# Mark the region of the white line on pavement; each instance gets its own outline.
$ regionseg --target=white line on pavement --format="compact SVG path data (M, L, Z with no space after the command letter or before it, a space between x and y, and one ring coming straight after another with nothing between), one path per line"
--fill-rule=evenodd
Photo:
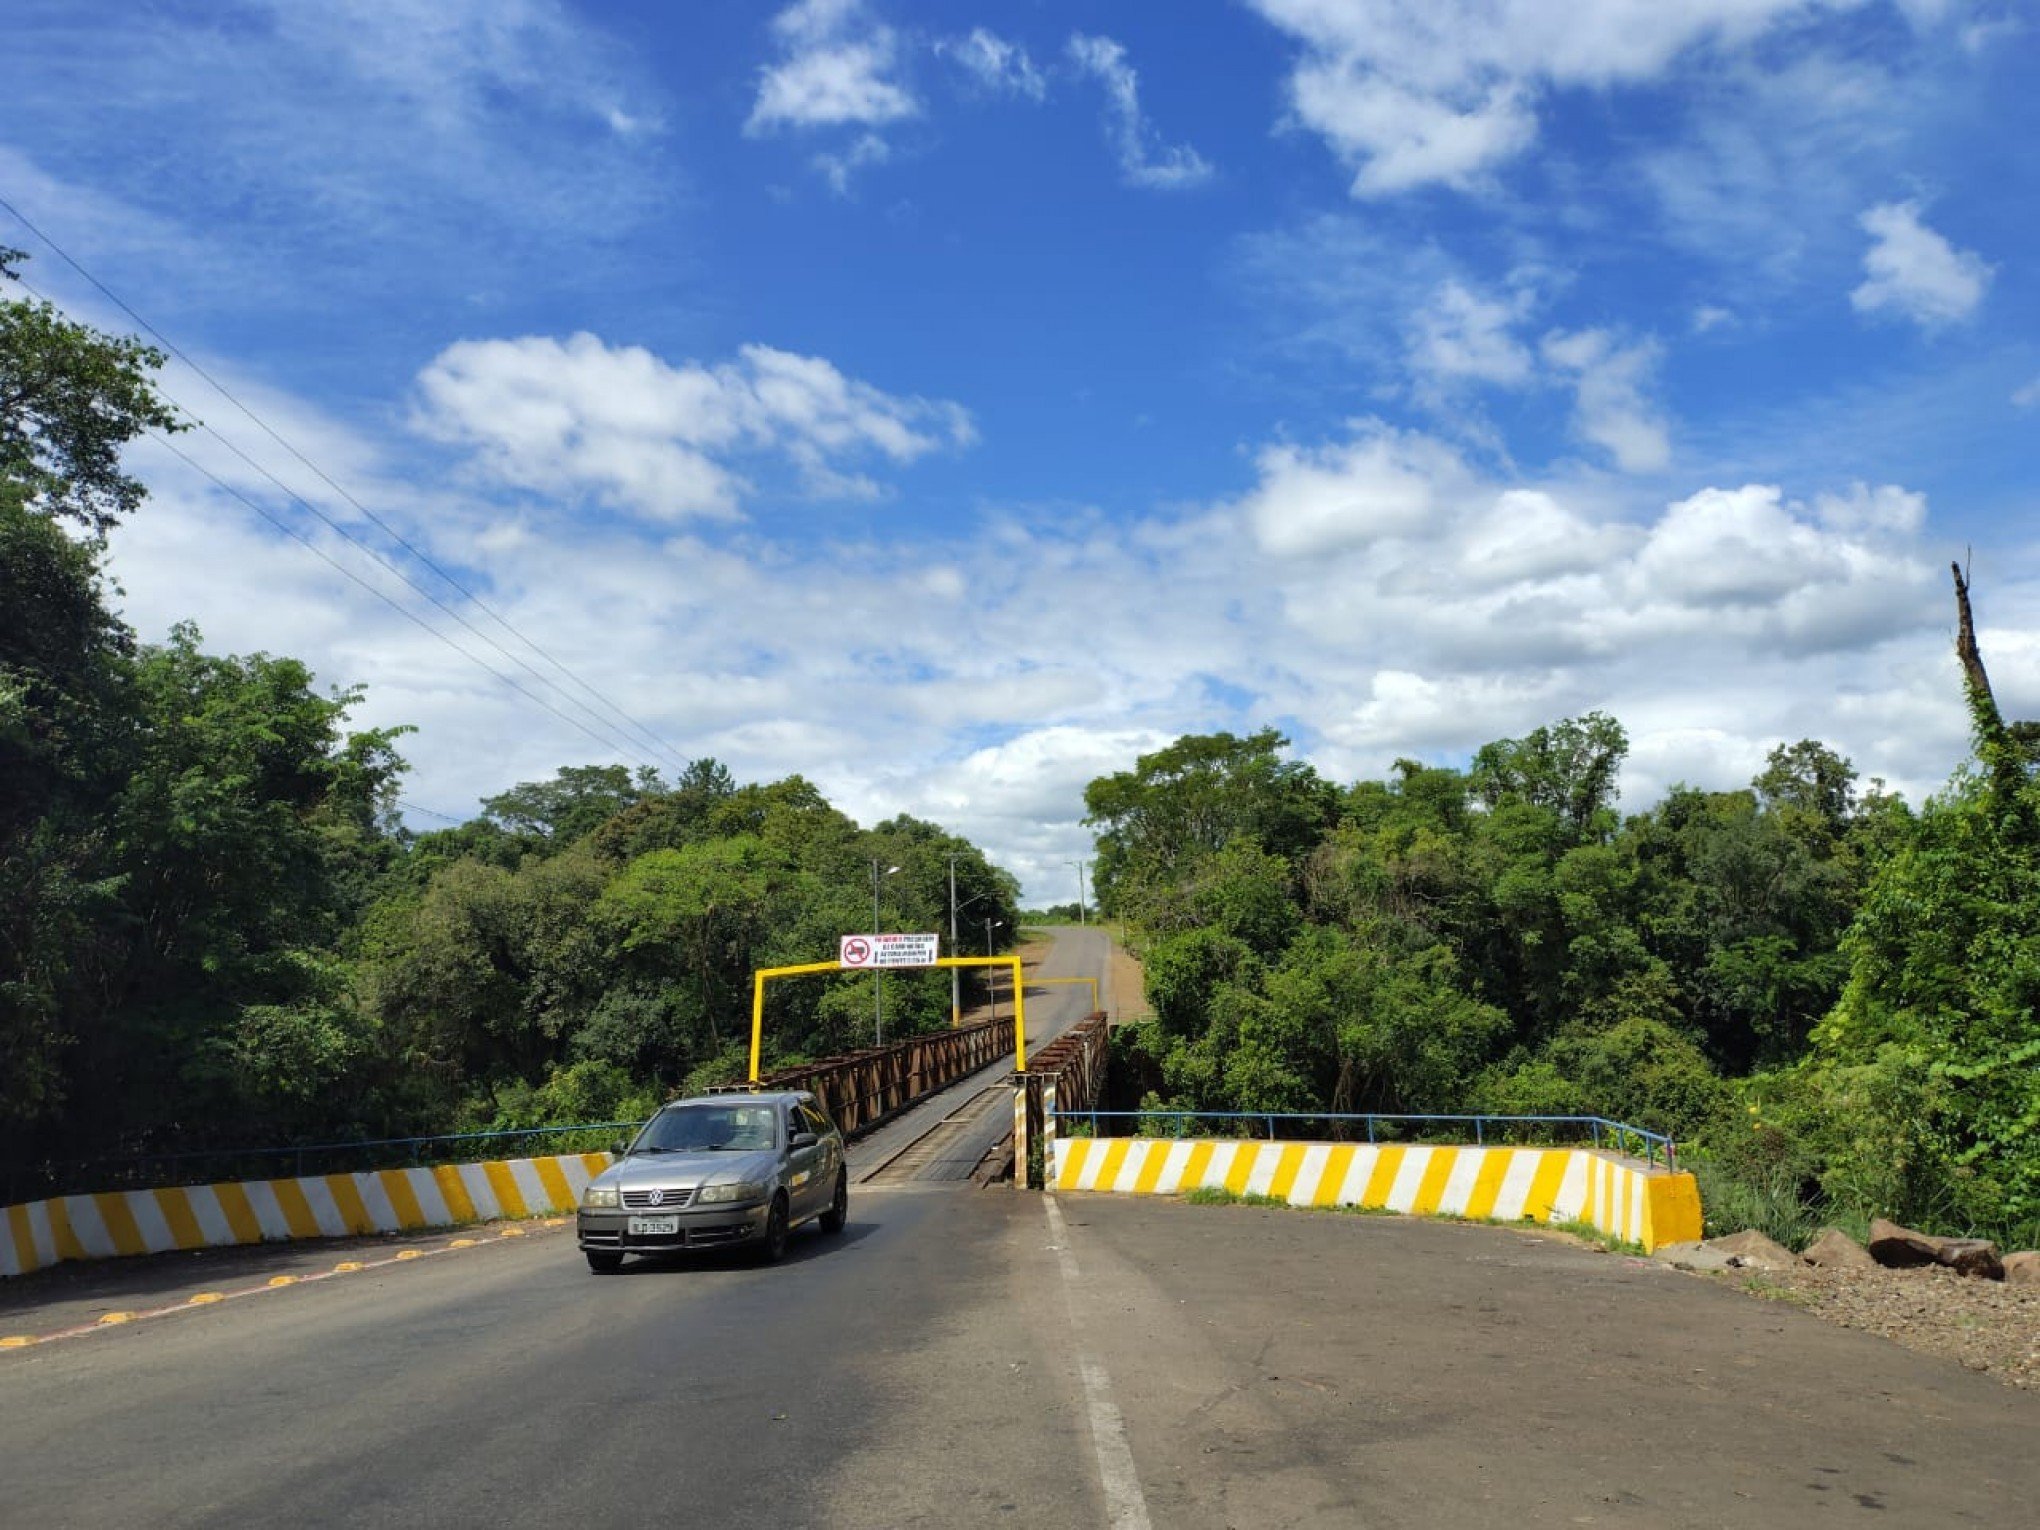
M1052 1192L1043 1192L1053 1249L1057 1252L1077 1351L1077 1359L1111 1530L1151 1530L1147 1507L1128 1444L1123 1417L1112 1395L1109 1377L1102 1365L1091 1358L1085 1348L1079 1299L1079 1273L1065 1222Z

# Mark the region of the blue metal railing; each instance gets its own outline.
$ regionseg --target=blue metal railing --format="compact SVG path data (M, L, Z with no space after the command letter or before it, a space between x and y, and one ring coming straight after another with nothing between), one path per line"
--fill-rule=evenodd
M278 1146L185 1150L25 1165L11 1170L0 1185L0 1205L57 1194L146 1188L182 1183L295 1176L311 1173L351 1172L457 1161L474 1149L493 1144L492 1156L519 1157L518 1144L558 1148L560 1138L580 1135L597 1139L592 1147L607 1147L614 1136L634 1133L643 1121L632 1120L438 1135L396 1137Z
M1447 1125L1471 1125L1475 1145L1486 1145L1491 1128L1572 1128L1588 1138L1594 1147L1606 1146L1656 1164L1661 1151L1667 1169L1676 1169L1676 1150L1672 1137L1598 1116L1552 1115L1321 1113L1305 1114L1258 1112L1153 1110L1119 1111L1081 1110L1051 1113L1059 1132L1066 1130L1063 1122L1088 1123L1091 1136L1100 1136L1099 1122L1129 1121L1138 1123L1132 1135L1186 1137L1194 1134L1196 1122L1259 1122L1266 1140L1277 1140L1276 1123L1283 1123L1290 1141L1309 1134L1288 1123L1364 1124L1368 1143L1405 1140L1404 1127L1415 1124L1420 1135ZM1167 1122L1172 1130L1146 1131L1148 1124ZM1248 1135L1236 1127L1221 1135Z

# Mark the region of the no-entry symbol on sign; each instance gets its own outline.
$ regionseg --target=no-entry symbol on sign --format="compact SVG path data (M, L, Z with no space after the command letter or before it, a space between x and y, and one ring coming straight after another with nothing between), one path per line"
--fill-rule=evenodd
M841 937L839 966L848 969L919 967L934 965L939 955L939 936L935 934L877 934L869 936L857 935Z

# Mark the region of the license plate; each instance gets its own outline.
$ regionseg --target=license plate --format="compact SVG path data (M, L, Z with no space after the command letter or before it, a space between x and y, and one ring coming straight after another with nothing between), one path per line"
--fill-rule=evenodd
M670 1236L679 1233L679 1217L675 1215L658 1216L633 1216L627 1219L627 1232L634 1236Z

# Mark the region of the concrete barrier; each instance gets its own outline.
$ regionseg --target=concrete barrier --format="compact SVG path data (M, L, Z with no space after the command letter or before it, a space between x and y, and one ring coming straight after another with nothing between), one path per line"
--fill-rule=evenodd
M1659 1170L1623 1156L1590 1148L1494 1147L1059 1137L1052 1144L1054 1189L1166 1195L1204 1187L1268 1196L1299 1206L1350 1206L1403 1213L1545 1223L1579 1221L1647 1251L1665 1243L1702 1237L1700 1202L1692 1175Z
M271 1241L370 1234L572 1211L587 1183L612 1161L607 1152L57 1197L0 1209L0 1277L24 1274L59 1262Z

